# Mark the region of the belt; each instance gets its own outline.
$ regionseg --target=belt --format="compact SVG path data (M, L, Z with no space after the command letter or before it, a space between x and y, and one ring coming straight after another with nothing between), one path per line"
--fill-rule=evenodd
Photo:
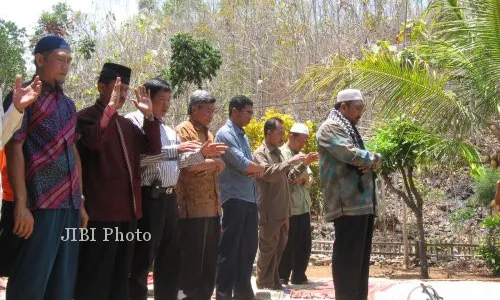
M173 187L155 187L155 188L160 190L161 193L169 194L173 194L175 190L175 188Z
M151 191L155 190L154 191L159 194L167 194L169 195L174 193L175 191L175 187L169 187L151 186L143 186L143 188L145 188Z

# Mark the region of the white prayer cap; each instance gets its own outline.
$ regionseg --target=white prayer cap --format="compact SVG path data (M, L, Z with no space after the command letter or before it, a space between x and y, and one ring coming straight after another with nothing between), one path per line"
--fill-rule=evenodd
M301 123L294 123L290 130L290 133L296 133L300 134L309 135L309 130L307 126L305 124Z
M363 100L362 95L360 91L356 89L345 89L347 90L340 91L337 96L337 102L343 102L352 101Z

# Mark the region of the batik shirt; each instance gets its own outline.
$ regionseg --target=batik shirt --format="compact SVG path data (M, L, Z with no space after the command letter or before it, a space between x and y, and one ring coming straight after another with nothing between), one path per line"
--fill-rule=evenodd
M76 123L76 109L72 100L64 94L60 87L50 87L44 83L39 99L25 109L22 126L14 135L13 142L23 142L23 152L25 160L25 175L28 203L31 210L43 209L80 208L81 200L81 194L73 147L79 136L75 133Z

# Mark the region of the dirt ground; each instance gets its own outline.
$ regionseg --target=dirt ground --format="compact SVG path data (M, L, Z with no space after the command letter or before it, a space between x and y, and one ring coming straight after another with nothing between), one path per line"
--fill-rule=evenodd
M439 280L466 280L491 281L500 282L500 278L495 278L488 274L486 270L480 270L474 273L451 271L436 267L430 267L430 279ZM419 274L419 268L413 268L406 270L404 268L391 266L370 266L370 277L380 277L392 279L420 279ZM310 278L326 278L331 277L331 266L309 266L307 270L307 276Z

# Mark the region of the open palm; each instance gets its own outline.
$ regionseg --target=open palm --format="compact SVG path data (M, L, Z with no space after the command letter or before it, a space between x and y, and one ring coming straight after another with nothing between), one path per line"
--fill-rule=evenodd
M150 91L145 88L144 86L141 86L135 89L136 100L135 98L133 101L134 103L137 109L138 109L145 115L151 115L152 113L152 103L150 95Z
M41 81L37 75L32 83L26 87L22 88L22 79L21 75L17 75L15 82L15 88L13 91L13 103L17 110L21 111L38 99L42 89L42 85Z

